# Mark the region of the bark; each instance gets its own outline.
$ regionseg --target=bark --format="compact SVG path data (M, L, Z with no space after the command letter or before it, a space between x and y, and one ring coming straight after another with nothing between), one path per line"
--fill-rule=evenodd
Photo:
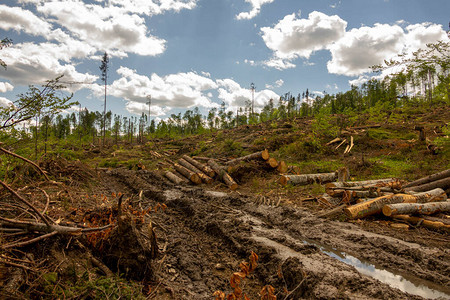
M185 177L195 184L200 184L201 182L201 180L199 176L195 173L191 171L177 163L174 163L173 165L175 169Z
M437 173L424 177L409 183L404 186L405 188L422 185L428 183L445 178L450 177L450 169L447 169L447 170Z
M371 187L388 187L388 190L396 189L400 189L401 187L398 179L392 178L387 179L381 179L375 180L359 181L347 182L349 181L339 182L333 182L325 184L326 192L332 196L338 196L333 192L338 189L347 190L353 188L356 190L363 190L368 189Z
M405 194L400 194L388 195L380 197L364 202L360 203L347 207L344 211L347 216L352 219L361 218L375 214L381 213L383 206L388 204L403 203L424 203L432 201L446 200L447 198L445 192L441 189L435 189L430 191L413 195Z
M280 184L285 185L289 183L295 185L306 185L311 184L317 182L317 183L321 183L333 181L337 179L337 172L334 172L330 173L313 174L297 175L282 175L279 181Z
M350 176L349 170L348 167L343 167L339 168L337 172L338 172L338 182L344 182L349 180Z
M212 159L208 161L208 165L216 172L221 180L226 183L231 190L236 190L238 186L236 182L233 179L223 168L223 167L220 166Z
M445 190L446 189L450 187L450 177L446 177L448 178L445 178L434 181L420 185L411 187L405 188L405 191L410 191L421 192L426 191L437 188L441 188Z
M164 174L164 176L170 180L172 182L178 185L182 184L184 181L184 180L173 173L169 171L166 171Z
M406 215L397 215L393 217L397 220L402 220L412 224L415 225L419 226L420 225L430 229L439 230L450 232L450 225L447 225L442 222L429 220L419 217L412 216Z
M445 201L443 202L431 202L422 204L414 203L402 203L385 205L382 210L383 214L386 216L413 214L424 214L428 215L440 212L450 212L450 201Z
M182 158L184 159L192 165L196 167L196 168L200 170L207 175L211 177L213 177L215 176L215 172L209 166L197 161L190 157L186 155L183 155Z
M226 163L226 165L234 165L239 163L242 161L257 160L259 159L268 160L270 157L269 153L267 149L265 149L265 150L251 154L231 160Z
M285 161L280 161L277 168L278 172L282 174L287 173L288 169L288 167Z
M317 217L322 218L329 217L337 214L342 212L342 210L348 205L344 204L328 211L318 214Z
M205 183L209 184L213 182L214 181L212 178L205 174L194 166L185 160L181 158L178 161L178 163L189 170L193 172Z
M332 197L327 194L323 194L320 198L317 199L318 203L323 206L330 207L335 207L341 203L342 202L342 198Z

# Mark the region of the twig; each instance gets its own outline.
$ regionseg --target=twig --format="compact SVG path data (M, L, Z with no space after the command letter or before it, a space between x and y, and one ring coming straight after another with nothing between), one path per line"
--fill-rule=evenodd
M28 159L16 154L5 149L1 147L0 147L0 151L1 151L5 153L20 159L31 164L40 171L41 174L45 177L47 181L51 181L50 180L43 170L35 163ZM4 144L1 142L0 142L0 145Z
M7 185L7 184L0 180L0 185L1 185L22 202L32 209L42 220L47 226L51 226L48 219L34 206L24 198L22 197L15 191Z
M302 281L290 292L288 293L284 299L285 300L287 300L289 297L290 296L302 285L306 278L305 276Z
M33 272L39 272L39 271L34 269L20 264L16 264L16 263L3 260L0 260L0 263L2 263L6 265L11 265L9 266L17 267Z
M52 232L48 233L33 239L28 240L23 242L13 243L1 246L1 249L6 249L16 247L22 247L39 241L44 239L58 234L57 230Z

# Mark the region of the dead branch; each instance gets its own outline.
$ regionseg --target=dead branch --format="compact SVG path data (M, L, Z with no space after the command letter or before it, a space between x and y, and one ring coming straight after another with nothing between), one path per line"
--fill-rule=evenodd
M39 170L40 173L45 177L47 181L51 181L50 180L44 171L35 163L28 159L14 153L5 149L2 147L0 147L0 151L1 151L9 155L13 156L22 160L28 163L29 163ZM4 143L0 142L0 146Z
M52 232L48 233L40 236L33 239L28 240L23 242L12 243L5 245L0 246L1 249L7 249L17 247L22 247L39 241L44 239L58 234L57 230Z
M22 197L15 191L7 185L7 184L0 180L0 185L1 185L6 189L13 195L23 203L25 204L33 210L42 220L49 228L51 226L49 220L49 218L45 217L37 208L25 199Z

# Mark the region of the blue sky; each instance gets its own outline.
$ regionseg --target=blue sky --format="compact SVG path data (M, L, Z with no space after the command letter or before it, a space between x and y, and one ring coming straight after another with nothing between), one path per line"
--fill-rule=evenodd
M148 113L147 96L152 96L152 116L160 119L198 106L203 113L225 101L227 109L234 111L251 98L250 83L256 84L255 103L258 110L271 98L277 99L286 92L297 94L305 91L334 93L349 89L351 83L358 84L370 77L368 67L391 57L402 51L411 52L431 42L448 38L446 32L450 18L450 0L343 0L339 1L265 0L114 0L107 1L91 0L3 0L0 4L0 38L9 37L15 43L10 47L0 50L0 58L8 64L7 70L0 69L0 103L5 104L15 100L17 94L25 92L29 84L37 85L64 73L64 81L87 83L69 85L75 99L90 110L103 110L103 89L101 85L99 68L101 56L105 50L111 55L109 74L107 110L124 115Z

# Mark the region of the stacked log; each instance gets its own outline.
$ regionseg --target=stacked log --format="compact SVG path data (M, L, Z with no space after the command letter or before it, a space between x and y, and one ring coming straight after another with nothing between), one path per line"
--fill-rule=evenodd
M173 173L169 171L165 171L167 172L164 172L164 176L170 180L172 182L178 185L179 185L187 181L188 183L188 181L181 177L176 175Z
M344 209L344 213L351 219L363 218L374 214L381 213L383 206L387 204L404 203L425 203L431 200L437 201L438 200L444 201L448 198L444 190L438 188L427 192L419 193L413 195L405 194L399 194L387 195L375 198L368 201L356 204L348 207Z
M227 166L232 166L246 161L257 160L261 159L266 161L270 159L269 151L266 149L265 150L250 154L242 157L236 158L231 160L226 163Z
M182 158L198 169L200 170L207 175L211 177L213 177L215 176L215 172L209 166L197 161L194 159L186 155L183 155Z
M174 163L173 166L176 170L193 183L196 184L200 184L202 181L200 177L194 172L177 163Z
M185 160L186 159L181 158L179 160L178 158L178 163L189 170L193 172L200 178L202 182L209 184L213 182L214 180L210 177Z
M220 180L221 180L228 185L228 187L232 190L236 190L238 186L237 184L229 174L219 165L213 160L212 159L208 161L208 165L218 174Z
M279 184L284 185L290 184L297 185L306 185L314 183L320 183L320 184L328 182L333 182L339 178L343 179L347 179L349 175L348 168L340 168L338 171L329 173L308 174L298 175L282 175L279 180ZM333 197L334 195L329 194Z
M402 215L417 214L423 214L428 215L437 213L442 212L450 212L450 201L446 201L442 202L416 203L405 203L391 204L385 205L382 209L383 214L386 216Z

